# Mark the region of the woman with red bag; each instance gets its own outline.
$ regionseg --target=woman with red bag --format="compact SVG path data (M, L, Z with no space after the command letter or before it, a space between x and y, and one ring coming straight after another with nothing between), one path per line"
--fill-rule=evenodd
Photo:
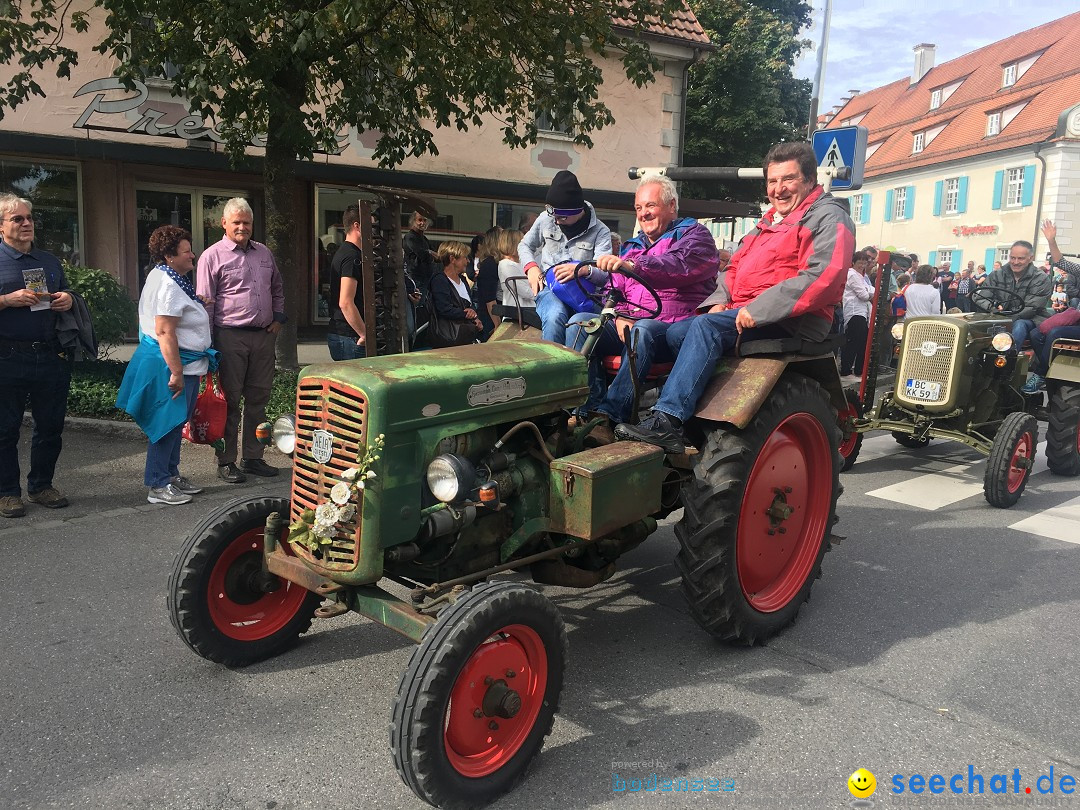
M183 428L191 417L199 390L200 376L217 367L217 352L211 348L212 335L204 301L196 295L189 275L194 268L195 256L192 250L190 232L169 224L158 228L150 235L149 252L155 266L148 272L139 303L140 343L126 370L116 404L131 415L147 435L149 441L143 482L149 487L147 502L175 505L191 502L191 495L203 491L179 473L180 448Z

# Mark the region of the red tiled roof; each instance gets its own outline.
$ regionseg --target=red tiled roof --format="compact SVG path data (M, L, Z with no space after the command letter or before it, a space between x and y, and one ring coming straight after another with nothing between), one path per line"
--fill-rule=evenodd
M646 18L645 30L647 34L664 38L679 40L695 45L711 46L711 44L707 34L688 5L684 2L673 13L671 19L665 24L657 17L650 16ZM613 20L614 26L625 29L632 27L632 23L629 19L616 16ZM617 5L625 9L629 9L631 5L628 0L618 0Z
M908 77L853 97L831 120L833 127L866 113L858 123L869 130L869 144L881 144L866 161L865 174L870 177L1037 143L1052 138L1062 111L1080 101L1080 12L1014 35L933 68L914 86ZM1026 101L1026 105L996 136L986 137L987 115ZM1042 52L1011 88L1001 88L1002 67ZM918 154L912 154L913 134L945 124L943 130ZM929 110L931 91L958 81L962 83L937 110Z

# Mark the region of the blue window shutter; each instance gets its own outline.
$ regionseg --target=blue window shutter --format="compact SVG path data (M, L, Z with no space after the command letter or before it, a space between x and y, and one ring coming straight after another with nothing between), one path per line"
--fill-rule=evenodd
M867 224L870 222L871 204L872 195L869 193L863 193L862 214L862 221L858 224Z
M1022 206L1030 206L1033 202L1035 178L1035 165L1031 165L1025 166L1024 171L1022 197Z
M936 250L934 251L930 251L928 258L928 264L936 268L937 264L938 264L937 259L938 254Z
M950 269L959 277L959 273L964 268L963 250L954 250Z
M907 186L907 191L904 210L904 219L909 220L913 218L914 212L915 186Z
M1004 170L998 170L994 176L994 185L992 201L992 210L1000 210L1002 206L1002 196L1004 180Z
M968 190L968 176L963 176L959 178L958 189L957 211L960 215L966 213L966 206Z
M987 248L985 253L984 262L984 266L987 273L991 272L993 268L993 264L996 260L996 248Z
M892 220L893 207L894 203L894 191L890 189L886 191L885 202L884 221L888 222Z
M933 216L940 216L942 209L942 202L944 182L940 180L935 182L934 191Z

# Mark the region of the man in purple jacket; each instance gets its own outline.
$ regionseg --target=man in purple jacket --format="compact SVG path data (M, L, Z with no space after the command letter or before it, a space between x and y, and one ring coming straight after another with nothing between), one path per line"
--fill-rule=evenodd
M615 424L629 420L634 394L632 372L642 379L653 362L673 361L665 336L671 324L692 317L698 304L715 291L719 259L713 236L705 227L690 218L678 218L678 195L673 181L660 175L648 175L640 181L635 196L635 206L640 232L623 243L620 256L608 255L596 257L596 267L608 272L627 269L641 277L657 291L663 307L656 319L641 319L644 311L636 306L655 308L655 301L640 283L622 274L612 274L611 284L621 290L628 303L618 306L620 316L606 325L599 338L590 368L590 396L576 420L605 416L609 421L593 431L596 436L609 436L612 419ZM567 345L580 350L588 334L579 324L595 316L583 312L572 318L567 330ZM602 362L604 356L622 354L622 363L614 380L607 388ZM623 342L625 327L630 329L629 345L636 349L635 369L631 369L629 350Z
M268 477L276 476L279 470L263 461L264 446L255 436L256 427L266 419L265 408L270 396L274 374L276 335L285 321L282 278L271 253L266 246L251 239L253 216L250 206L244 198L232 198L225 205L222 219L223 239L203 251L197 266L197 294L211 300L207 308L214 335L214 346L220 353L220 377L228 405L223 450L217 456L219 478L229 483L240 483L246 479L245 473ZM241 470L236 469L237 443L241 418L240 398L244 399Z

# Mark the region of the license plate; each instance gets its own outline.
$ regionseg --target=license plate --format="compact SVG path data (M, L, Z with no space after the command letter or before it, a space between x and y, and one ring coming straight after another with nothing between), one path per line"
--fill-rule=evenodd
M906 382L906 396L912 399L925 400L936 400L939 396L941 388L941 384L937 382L914 379L908 379Z

